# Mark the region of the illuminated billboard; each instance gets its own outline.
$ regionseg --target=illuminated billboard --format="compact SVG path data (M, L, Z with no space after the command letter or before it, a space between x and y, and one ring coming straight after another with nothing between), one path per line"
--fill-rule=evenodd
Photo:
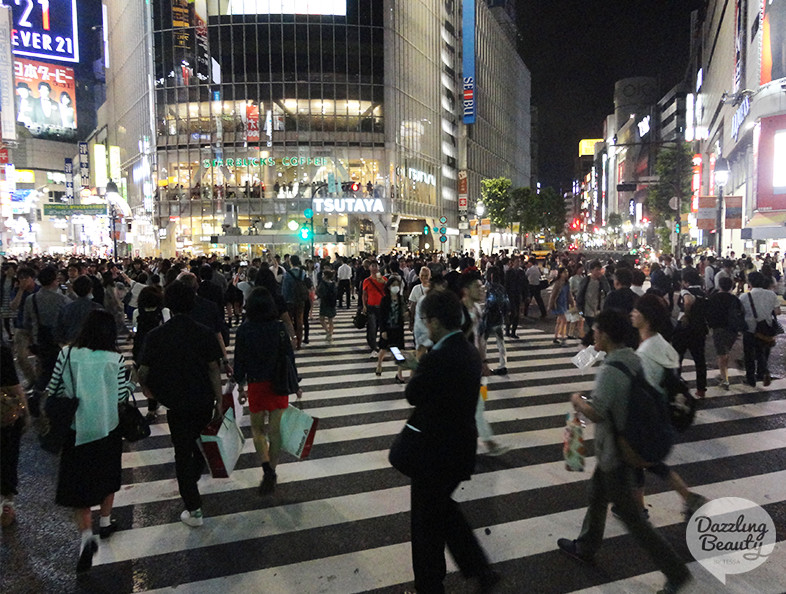
M780 115L766 118L762 118L760 131L758 136L757 189L756 209L760 211L786 210L786 168L782 167L786 159L786 115Z
M586 156L594 156L595 152L595 144L604 142L604 139L582 139L579 144L579 157Z
M35 136L58 136L73 137L77 127L74 70L69 67L19 58L14 58L14 69L17 124L25 127Z
M19 55L56 61L79 62L77 14L77 0L0 0L0 5L10 6L13 15L12 50L15 55Z
M347 16L346 0L229 0L226 15L277 14L320 15L331 16Z
M762 0L762 37L761 60L761 85L786 77L786 0Z

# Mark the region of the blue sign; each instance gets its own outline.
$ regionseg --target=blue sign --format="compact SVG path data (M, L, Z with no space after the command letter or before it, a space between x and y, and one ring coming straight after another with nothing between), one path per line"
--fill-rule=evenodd
M13 54L67 62L79 62L77 14L77 0L0 0L0 4L11 8L13 16L13 28L11 38Z
M476 119L476 101L475 48L475 0L463 0L462 31L463 58L462 69L462 103L463 123L468 124L474 124Z

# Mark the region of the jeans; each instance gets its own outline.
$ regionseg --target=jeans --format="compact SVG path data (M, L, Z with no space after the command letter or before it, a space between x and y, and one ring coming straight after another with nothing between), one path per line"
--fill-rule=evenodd
M692 357L696 368L696 387L697 391L705 391L707 386L707 368L705 350L706 335L699 330L695 330L691 328L685 328L676 330L672 339L672 343L680 358L681 364L686 351L690 351Z
M768 360L771 348L755 338L755 334L746 331L743 334L743 345L746 377L746 381L752 385L757 381L763 380L766 373L768 373Z
M577 551L583 556L592 557L599 551L603 538L607 513L608 503L612 502L616 506L617 512L628 530L642 548L646 550L657 567L673 582L678 583L685 579L688 570L684 562L665 539L661 536L643 515L643 511L634 497L635 469L623 464L612 470L606 472L597 467L589 483L589 502L581 532L576 541Z
M478 576L488 569L488 559L457 504L451 497L452 492L456 489L460 481L456 480L442 480L435 478L413 478L411 488L411 524L412 558L416 589L419 594L444 594L443 581L446 574L445 551L446 545L465 578Z
M211 420L213 413L212 407L202 407L196 410L180 411L169 410L167 416L174 450L177 481L180 495L187 510L192 511L201 508L201 498L198 488L197 483L205 467L204 458L197 444L197 440L201 432Z
M373 351L377 350L378 319L379 313L379 306L367 306L367 315L368 317L366 329L366 338L369 348Z
M485 337L487 341L493 334L495 337L498 350L499 365L500 369L506 367L506 351L503 333L501 325L497 325L487 329Z

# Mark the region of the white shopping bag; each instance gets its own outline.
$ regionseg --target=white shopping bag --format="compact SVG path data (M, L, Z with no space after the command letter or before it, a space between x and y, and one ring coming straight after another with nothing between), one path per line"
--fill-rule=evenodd
M206 460L213 478L228 478L235 466L242 450L245 438L236 422L234 407L228 407L220 421L211 422L202 432L198 441L201 450Z
M605 356L605 352L600 352L595 349L593 345L590 345L576 354L571 360L574 365L583 371L593 366L595 362L603 360Z
M311 450L318 424L319 419L312 417L305 412L290 404L282 415L280 430L282 441L282 449L300 459L307 457Z

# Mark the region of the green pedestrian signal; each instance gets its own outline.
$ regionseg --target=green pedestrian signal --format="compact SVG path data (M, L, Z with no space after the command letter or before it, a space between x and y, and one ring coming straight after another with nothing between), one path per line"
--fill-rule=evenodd
M430 228L426 225L423 230L423 235L428 235L430 232Z
M680 222L678 221L676 222L675 223L675 232L676 234L680 234Z
M307 226L302 226L299 230L299 237L301 240L306 241L310 239L311 237L311 231L309 227Z
M313 210L310 208L308 208L304 210L304 215L306 219L312 219L314 214Z

